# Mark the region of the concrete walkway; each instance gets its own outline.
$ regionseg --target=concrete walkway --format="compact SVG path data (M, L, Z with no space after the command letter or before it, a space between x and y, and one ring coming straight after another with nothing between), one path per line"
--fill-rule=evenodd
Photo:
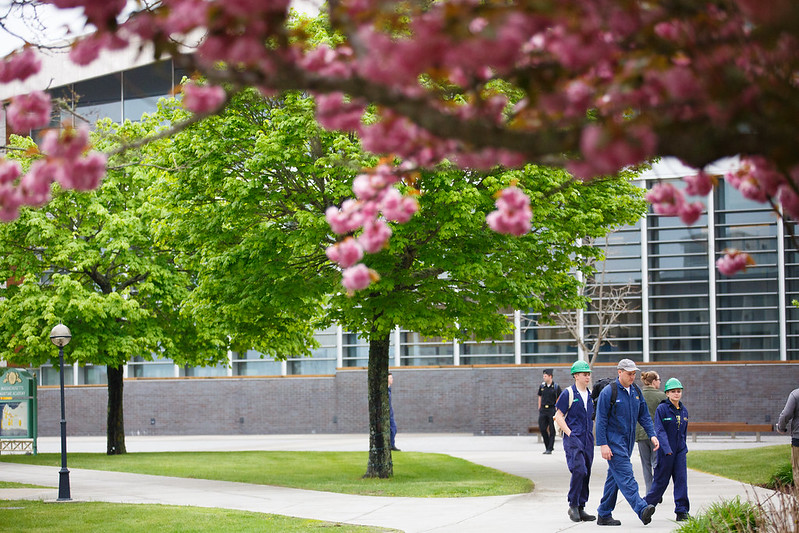
M666 494L650 525L644 526L620 494L614 517L622 521L622 528L599 527L594 523L572 523L566 515L569 474L559 440L554 455L543 455L544 445L529 436L495 437L454 434L400 434L396 443L405 451L445 453L533 480L536 484L534 492L520 495L466 498L405 498L358 496L249 484L70 469L71 497L77 501L99 501L125 503L152 503L227 508L397 529L407 532L482 532L531 530L544 532L569 531L627 531L631 529L659 533L669 532L677 527L671 493ZM363 451L368 449L368 435L265 435L261 436L233 436L126 437L128 452L175 451L297 450ZM730 480L689 470L689 494L693 515L719 500L736 497L765 499L771 492ZM59 468L0 463L0 480L55 487L46 489L0 489L0 499L56 500ZM790 443L787 437L766 437L758 444L753 437L719 437L699 437L699 442L688 444L691 450L744 448ZM591 495L587 509L593 515L600 498L607 468L597 450L591 479ZM105 437L69 437L68 452L105 452ZM59 438L39 438L39 453L60 452ZM642 479L638 457L634 451L634 466L637 478Z

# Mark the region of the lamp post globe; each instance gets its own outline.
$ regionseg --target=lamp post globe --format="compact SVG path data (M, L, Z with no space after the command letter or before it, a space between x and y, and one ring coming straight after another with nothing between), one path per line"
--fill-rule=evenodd
M63 349L70 341L72 337L69 328L62 324L58 324L51 330L50 337L51 341L59 348L59 365L60 387L61 409L61 469L59 472L59 482L58 501L71 501L70 491L69 472L67 468L66 435L65 403L64 394L64 368Z
M68 344L72 338L71 333L68 327L63 324L59 324L52 328L50 335L50 339L53 344L60 348L62 348Z

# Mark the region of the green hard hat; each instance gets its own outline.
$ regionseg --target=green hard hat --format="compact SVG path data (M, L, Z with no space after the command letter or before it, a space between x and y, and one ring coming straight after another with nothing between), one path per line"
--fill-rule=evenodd
M670 378L666 383L664 387L664 391L668 391L674 389L683 389L683 387L680 381L676 378Z
M593 372L587 362L583 361L576 361L571 367L571 374L579 373L584 372Z

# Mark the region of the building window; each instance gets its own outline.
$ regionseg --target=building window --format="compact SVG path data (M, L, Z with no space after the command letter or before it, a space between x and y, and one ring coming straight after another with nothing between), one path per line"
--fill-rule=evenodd
M92 130L97 121L104 118L109 118L114 122L122 122L122 86L120 73L116 73L73 84L74 98L74 109L77 116L76 125L87 123Z
M233 363L233 375L238 376L257 376L282 375L282 363L255 350L248 350L245 352L233 352L232 365Z
M144 113L154 113L157 109L157 103L160 98L169 96L173 86L171 61L163 61L123 72L123 91L124 97L123 104L124 120L139 121Z
M139 378L162 378L175 376L175 367L174 363L171 359L154 356L150 361L141 356L134 356L128 363L128 377Z

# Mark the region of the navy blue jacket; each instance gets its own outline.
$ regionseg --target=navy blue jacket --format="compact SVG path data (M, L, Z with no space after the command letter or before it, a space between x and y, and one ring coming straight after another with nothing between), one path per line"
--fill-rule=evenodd
M615 384L618 389L615 407L611 412L610 405L612 390L612 384L603 388L598 398L596 409L596 442L597 446L609 445L614 455L621 453L627 456L631 454L636 441L636 423L640 423L650 438L656 435L652 421L645 400L636 387L631 386L629 395L621 385L617 377Z
M654 424L660 444L662 452L667 455L672 453L676 454L687 451L686 436L687 436L688 414L687 410L681 401L679 404L679 409L673 405L669 399L663 401L657 406Z
M593 418L594 407L589 390L588 397L588 406L585 405L575 385L573 385L562 391L555 405L560 412L564 414L564 419L568 426L571 432L571 437L565 435L564 438L579 438L589 446L593 447ZM571 405L569 405L569 389L572 389L573 395L573 400Z

